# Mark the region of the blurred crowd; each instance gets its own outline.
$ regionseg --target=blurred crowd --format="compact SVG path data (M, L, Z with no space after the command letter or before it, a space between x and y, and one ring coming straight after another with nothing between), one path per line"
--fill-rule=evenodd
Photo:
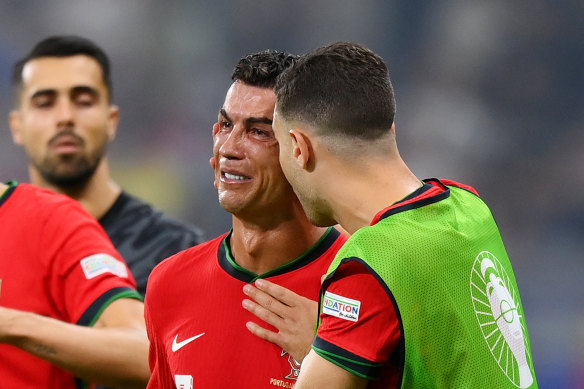
M97 42L112 56L114 100L123 112L117 138L109 153L114 178L129 190L176 217L202 226L210 239L230 228L230 216L218 206L209 159L211 155L211 129L227 89L233 64L245 53L272 48L300 54L340 39L369 45L388 62L397 97L397 132L402 155L419 178L446 177L474 186L492 208L513 262L528 318L536 370L541 387L583 387L584 347L584 263L582 259L584 228L584 94L584 48L581 31L584 8L579 1L447 1L414 0L405 2L379 0L349 1L306 1L283 2L241 0L204 2L136 0L94 2L90 1L50 1L0 1L0 111L5 116L0 131L0 179L27 182L26 160L21 149L13 145L6 120L13 99L10 83L12 65L37 41L51 34L80 34Z

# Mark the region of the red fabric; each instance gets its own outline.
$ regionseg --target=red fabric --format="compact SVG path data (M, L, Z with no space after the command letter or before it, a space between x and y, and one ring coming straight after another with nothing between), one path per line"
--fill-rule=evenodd
M385 208L376 214L370 224L370 225L374 225L390 210L422 200L436 195L447 190L446 186L455 186L469 191L477 196L479 196L478 192L473 187L450 180L442 179L439 180L435 179L429 179L424 182L433 185L433 187L423 192L419 195L403 201L400 201Z
M149 358L152 375L148 388L160 388L175 389L175 375L193 376L194 388L226 388L241 387L258 389L291 388L296 379L299 367L289 355L282 352L282 348L256 337L245 326L246 321L253 321L267 328L266 324L243 308L241 304L246 297L242 290L245 282L229 274L219 265L218 251L225 235L211 241L181 252L163 262L155 268L149 280L146 298L146 323L151 344ZM341 235L323 255L304 266L266 279L313 300L318 301L321 275L325 274L336 253L347 239ZM174 341L180 342L203 333L200 337L173 352L172 345Z
M106 254L123 262L102 228L76 201L26 184L19 184L14 191L0 207L0 277L2 284L0 295L0 305L7 307L36 313L71 323L76 323L90 306L107 291L117 287L135 288L135 283L128 269L128 277L123 278L107 272L87 280L80 264L82 259L95 254ZM0 375L3 387L17 388L76 388L71 374L12 346L0 344Z
M327 292L360 302L360 310L358 320L353 321L321 313L321 322L316 336L342 349L374 363L386 364L383 370L392 372L388 377L384 376L381 382L373 381L374 387L387 388L395 387L398 377L398 367L388 362L388 357L397 349L401 336L399 321L391 300L384 288L375 277L362 263L355 261L350 261L340 265L333 277L334 281L324 285Z
M434 182L430 182L433 186L433 187L419 195L406 200L395 203L385 208L377 213L369 225L374 225L378 223L385 213L392 209L420 201L422 199L434 196L444 191L445 189L444 187Z
M458 187L466 190L469 191L477 196L481 197L480 196L477 190L471 186L453 181L454 180L441 179L440 181L445 185Z

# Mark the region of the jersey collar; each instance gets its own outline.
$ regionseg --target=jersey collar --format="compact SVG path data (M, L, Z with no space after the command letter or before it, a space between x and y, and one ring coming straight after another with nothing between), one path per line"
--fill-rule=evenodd
M10 181L5 183L9 186L8 187L3 193L0 193L0 206L9 198L16 188L19 182L15 181Z
M439 180L435 178L431 178L423 180L423 185L415 191L403 199L382 210L375 215L370 225L375 225L381 220L400 212L417 208L437 202L447 198L450 196L450 189Z
M275 269L260 275L254 273L238 265L232 255L230 245L230 240L232 231L223 239L219 247L218 254L219 265L230 275L244 282L249 283L254 282L256 279L272 277L290 272L300 268L312 262L322 256L332 245L341 234L331 226L314 245L303 254L292 261Z

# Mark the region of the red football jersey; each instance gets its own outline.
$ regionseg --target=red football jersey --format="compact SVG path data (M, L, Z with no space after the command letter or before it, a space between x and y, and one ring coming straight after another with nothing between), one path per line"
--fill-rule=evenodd
M150 343L150 363L152 375L148 388L188 389L195 388L291 388L296 381L300 365L279 347L252 334L245 326L246 321L254 321L263 326L268 326L241 306L244 296L242 286L259 278L265 278L313 300L318 301L321 275L325 274L336 253L347 239L331 227L314 246L303 255L287 265L262 275L256 275L238 266L231 256L228 243L230 235L226 234L208 242L184 251L166 260L155 268L149 280L146 298L146 320Z
M112 301L121 297L131 297L140 298L135 289L135 283L127 267L98 223L75 200L26 184L11 186L0 198L0 306L32 312L67 322L87 326L92 325L103 308ZM0 344L0 386L8 388L76 388L75 379L70 373L13 346Z
M359 305L359 312L356 318L348 319L334 312L336 305L330 304L333 308L320 313L321 321L313 347L322 356L326 355L328 360L358 375L370 378L367 388L397 388L401 370L399 358L388 359L398 347L401 337L400 324L391 300L378 280L365 265L358 261L349 261L339 266L334 275L334 282L326 281L323 287L326 291L324 300L330 299L340 305L345 301L350 301Z

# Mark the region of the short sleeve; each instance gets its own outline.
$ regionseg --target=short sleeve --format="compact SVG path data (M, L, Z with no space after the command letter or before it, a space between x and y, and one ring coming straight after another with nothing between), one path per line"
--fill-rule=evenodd
M313 348L320 356L359 376L369 379L380 378L382 367L397 348L400 340L400 325L391 298L374 274L360 261L352 260L341 264L330 280L325 281L321 307L320 322Z
M68 201L61 204L43 223L41 244L43 248L46 265L50 270L49 291L56 308L63 320L82 325L93 325L103 310L114 300L124 297L142 299L135 289L135 282L127 266L99 224L78 203Z

